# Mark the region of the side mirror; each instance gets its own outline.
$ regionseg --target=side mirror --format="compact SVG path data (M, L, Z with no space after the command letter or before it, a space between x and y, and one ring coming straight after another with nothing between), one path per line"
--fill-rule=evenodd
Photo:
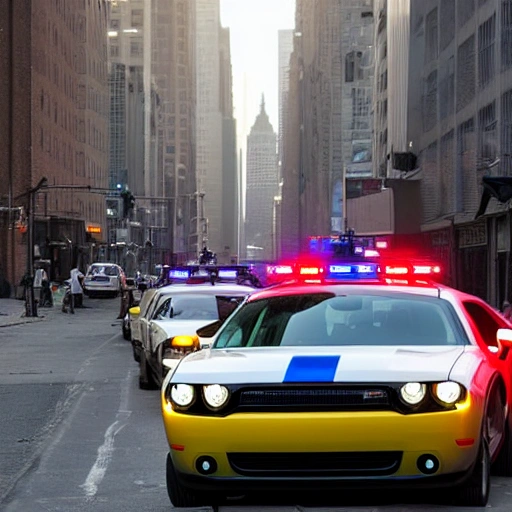
M498 349L497 354L500 359L506 359L508 353L512 347L512 329L503 328L498 329L496 337L497 337Z
M140 307L138 306L134 306L128 310L129 314L133 316L139 316L140 314Z
M222 320L218 320L201 328L196 331L196 332L199 337L206 338L210 338L214 336L218 331L220 328L222 324Z

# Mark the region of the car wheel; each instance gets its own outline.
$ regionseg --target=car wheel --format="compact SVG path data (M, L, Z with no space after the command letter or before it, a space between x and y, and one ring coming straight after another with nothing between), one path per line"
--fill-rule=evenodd
M512 431L511 420L506 403L506 398L504 390L503 392L499 394L499 400L494 407L497 415L502 410L502 419L501 417L503 432L503 439L497 456L492 465L492 473L498 476L508 477L512 477Z
M139 389L151 390L159 388L158 387L152 375L151 370L147 361L146 356L144 349L141 349L140 357L139 378Z
M123 323L122 329L123 337L124 339L130 341L131 339L131 332L129 328L125 327L124 322Z
M218 505L218 501L213 494L206 493L199 491L194 491L185 487L178 482L170 454L167 455L166 474L166 478L168 495L171 502L174 507L184 507L188 508L199 507L214 506Z
M512 433L511 428L508 422L506 422L505 429L505 434L502 446L501 447L498 456L494 462L492 468L493 473L497 476L508 477L512 477Z
M469 479L460 489L459 499L458 504L473 507L483 507L487 505L490 489L490 473L491 463L487 440L482 436L477 458L473 471Z
M132 342L132 348L134 360L139 363L140 363L140 348L138 347Z

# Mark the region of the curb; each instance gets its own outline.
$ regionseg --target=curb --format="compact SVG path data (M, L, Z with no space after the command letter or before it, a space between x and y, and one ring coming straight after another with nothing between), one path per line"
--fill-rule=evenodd
M38 317L36 318L32 318L29 320L20 319L9 321L11 322L4 323L0 323L0 328L6 327L10 327L20 325L26 324L35 323L42 321L46 318L44 317Z

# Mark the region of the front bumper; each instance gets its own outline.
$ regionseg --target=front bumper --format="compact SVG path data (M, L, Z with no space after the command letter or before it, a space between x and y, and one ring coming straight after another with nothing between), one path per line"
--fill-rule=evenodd
M238 413L225 417L193 416L174 412L164 398L163 407L164 424L172 458L179 479L187 486L202 489L248 490L271 489L275 484L279 489L310 488L316 489L334 486L356 488L360 485L367 487L433 487L441 485L451 486L463 481L471 471L477 454L481 424L480 407L470 407L469 400L456 410L433 413L403 415L389 411L357 412L273 413ZM391 451L401 452L398 468L391 474L374 477L359 477L353 472L346 476L324 476L316 477L312 474L281 477L279 472L241 474L233 469L227 454L328 453L364 452L365 454ZM427 454L434 456L440 463L434 474L426 474L418 469L418 458ZM214 474L204 476L196 468L196 461L203 456L213 457L218 466Z

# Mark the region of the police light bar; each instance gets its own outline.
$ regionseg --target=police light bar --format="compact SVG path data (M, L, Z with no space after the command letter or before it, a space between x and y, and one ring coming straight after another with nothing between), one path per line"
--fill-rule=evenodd
M327 279L348 281L353 280L374 279L378 279L378 263L362 262L360 263L334 264L329 265L328 270Z
M221 279L235 279L239 276L239 272L238 270L228 269L219 268L217 274L217 276Z
M170 269L168 274L169 278L178 280L181 279L185 280L189 278L192 274L192 270L191 269L183 268L173 268L175 269Z
M290 265L268 265L267 268L267 274L270 275L290 275L294 273L294 268Z

